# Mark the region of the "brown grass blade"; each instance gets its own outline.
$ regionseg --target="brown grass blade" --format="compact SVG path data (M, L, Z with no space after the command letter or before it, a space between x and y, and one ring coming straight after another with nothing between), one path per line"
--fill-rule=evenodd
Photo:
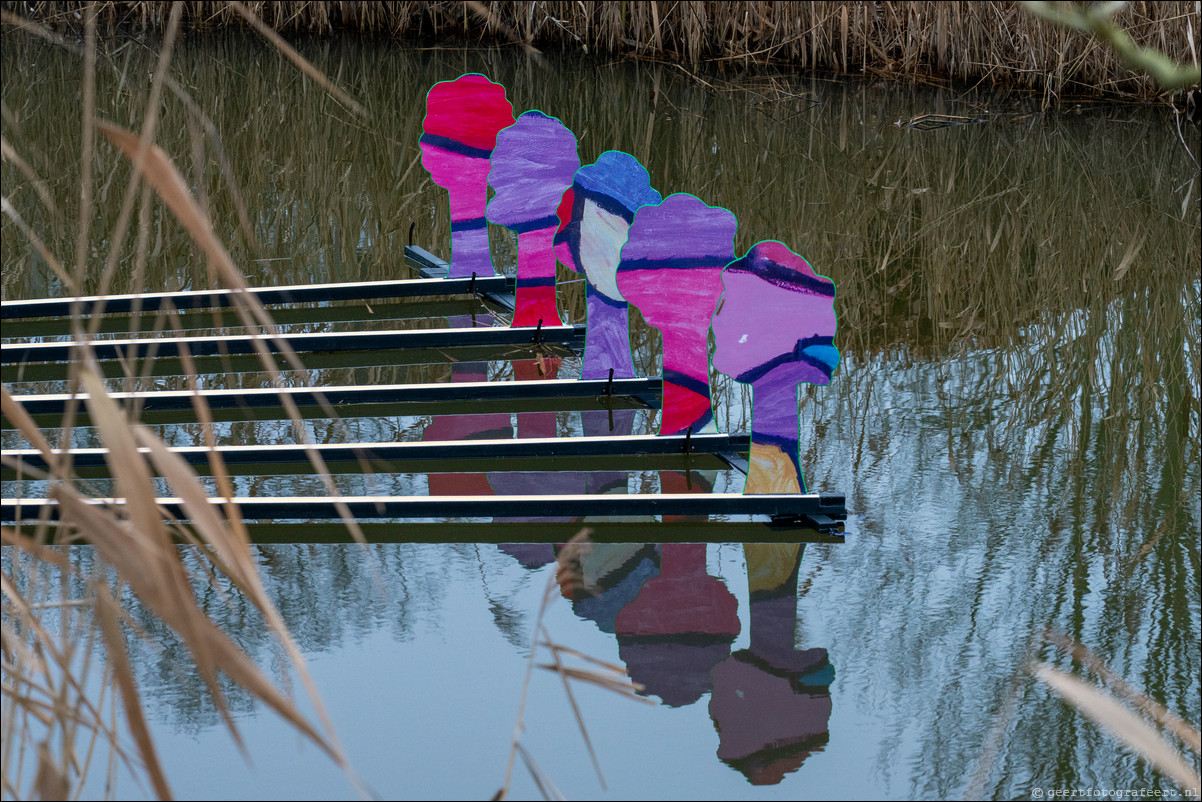
M1156 701L1132 686L1082 644L1060 633L1049 632L1044 634L1048 641L1061 648L1096 674L1114 691L1150 718L1171 732L1196 753L1202 754L1202 733L1197 729Z
M69 781L54 759L47 744L43 742L38 745L38 761L37 770L33 785L34 795L40 799L51 800L66 799L70 788Z
M151 544L127 522L117 520L108 509L87 504L75 491L58 488L52 494L59 504L63 520L76 523L102 559L114 566L149 610L177 633L190 651L199 674L204 680L235 741L244 749L234 721L229 716L217 678L219 670L271 708L324 751L341 766L346 764L340 754L261 673L254 664L196 604L184 568L177 558L174 544L158 542Z
M161 546L169 542L155 499L157 494L144 458L139 454L133 433L117 403L107 395L102 381L93 370L86 368L79 371L79 380L87 394L86 405L103 443L107 450L106 459L120 495L126 499L126 507L132 524L142 537L152 539Z
M565 798L527 750L519 744L517 750L544 799L549 800L564 800ZM498 798L505 799L504 794Z
M1105 692L1067 673L1058 670L1045 663L1037 663L1032 669L1033 675L1088 717L1184 788L1197 788L1202 784L1202 780L1181 758L1173 747L1142 719Z
M0 134L0 156L9 161L24 175L47 210L53 214L57 214L57 207L45 183L31 166L21 157L4 137Z
M555 665L543 666L552 670L559 674L566 694L583 739L598 776L601 785L603 789L607 788L603 773L583 719L569 682L569 678L582 678L575 676L577 672L564 666L557 652L551 649ZM543 635L546 640L550 640L549 635L544 628ZM586 674L594 672L579 672Z
M145 718L140 696L116 610L118 605L113 599L107 586L99 582L94 582L91 587L94 594L96 619L101 631L111 675L120 694L127 724L158 799L172 799L173 797Z
M271 335L279 331L263 306L247 290L248 286L229 254L216 235L209 219L191 194L187 184L165 152L157 146L150 145L139 162L141 139L132 133L106 122L97 122L97 127L136 164L140 164L144 175L176 217L211 260L225 286L236 290L234 308L246 327L253 330L257 324ZM366 540L346 505L338 499L339 495L321 456L315 449L310 449L307 455L317 475L321 477L327 494L335 498L336 507L354 539L363 544ZM295 403L289 396L281 396L280 400L293 425L299 443L312 444ZM263 341L255 340L254 345L257 354L276 386L283 386L283 379L272 355ZM304 365L291 347L277 339L276 346L295 370L304 371ZM337 412L319 392L317 399L324 413L331 418L339 418Z

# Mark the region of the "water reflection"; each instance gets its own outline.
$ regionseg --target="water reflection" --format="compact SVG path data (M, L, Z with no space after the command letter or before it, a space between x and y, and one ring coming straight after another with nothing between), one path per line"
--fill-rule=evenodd
M731 650L741 630L737 599L722 580L707 573L705 544L670 543L666 544L586 544L559 575L561 593L572 601L574 612L616 636L619 656L633 681L642 685L641 694L660 698L667 707L691 706L710 694L709 713L720 739L717 756L758 785L778 783L826 743L832 708L829 687L835 676L826 649L796 647L798 574L804 547L798 544L744 544L748 592L749 648Z

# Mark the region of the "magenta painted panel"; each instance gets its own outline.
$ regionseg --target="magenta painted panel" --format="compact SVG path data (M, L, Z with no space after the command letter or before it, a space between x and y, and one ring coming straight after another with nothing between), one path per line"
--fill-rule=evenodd
M799 460L798 384L827 384L840 358L833 341L836 332L835 285L829 278L816 274L808 262L780 242L766 241L755 244L744 257L734 261L723 272L723 294L712 324L715 343L713 368L753 388L752 440L746 493L794 493L806 491Z
M498 132L514 123L511 104L506 98L504 87L479 74L467 74L455 80L437 83L428 94L421 141L422 164L430 173L434 182L449 191L452 246L449 277L495 276L488 248L486 208L490 158Z
M559 226L558 208L580 165L575 136L557 119L536 111L529 111L519 117L516 123L498 134L488 181L495 193L487 208L488 221L510 228L518 237L515 326L554 325L561 325L555 298L555 256L553 250L553 238Z
M721 270L733 257L733 242L737 226L735 215L722 207L711 207L692 195L681 193L669 196L659 204L640 207L631 224L618 268L617 285L622 296L639 309L647 323L660 330L663 336L663 369L664 391L660 434L714 429L708 370L708 325L722 288Z
M582 364L582 379L607 378L611 369L616 379L635 376L629 345L628 305L617 288L616 274L627 232L636 212L641 206L660 203L661 195L651 187L648 171L632 156L620 151L606 151L592 164L579 168L569 191L564 194L559 210L560 227L555 236L554 247L558 260L574 271L584 273L587 279L586 292L587 316L586 344Z

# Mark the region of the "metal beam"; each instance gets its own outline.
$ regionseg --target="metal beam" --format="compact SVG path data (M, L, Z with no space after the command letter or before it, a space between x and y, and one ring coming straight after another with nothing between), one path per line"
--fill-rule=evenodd
M380 471L399 463L418 464L425 470L435 470L429 463L437 463L437 471L449 470L447 463L470 463L490 460L499 462L498 470L516 470L503 462L524 459L540 460L569 459L577 461L576 470L589 470L587 460L600 457L620 459L653 456L688 456L721 455L734 451L745 451L749 446L749 435L712 433L695 435L587 437L509 439L477 439L462 441L425 441L297 445L218 446L212 449L202 446L170 447L171 451L193 466L206 468L212 455L216 455L228 466L250 466L298 464L308 469L311 452L316 451L328 466L363 461ZM73 470L106 466L109 453L105 448L53 449L54 455L68 457ZM4 475L13 475L12 462L42 470L48 467L42 452L36 449L6 449L0 452L6 460Z
M421 518L635 516L658 515L764 515L780 521L800 521L806 516L823 516L837 521L846 517L843 494L748 494L636 494L488 496L348 496L338 499L327 497L234 497L231 501L238 506L242 518L286 520L341 519L336 503L341 502L356 519ZM58 502L48 499L3 499L0 503L0 520L8 521L37 519L44 509L57 514ZM167 497L154 500L166 516L185 520L188 515L181 499ZM124 498L86 499L90 505L123 507ZM211 497L205 501L219 511L226 502L223 498Z
M827 532L805 524L765 521L616 521L608 520L459 522L418 523L406 521L382 523L363 522L358 526L369 543L566 543L583 530L587 530L589 541L600 543L824 543L844 543L842 524ZM341 544L355 542L345 524L338 522L288 523L257 523L252 521L244 524L253 543ZM45 527L49 542L68 545L86 545L87 541L73 531L63 532L57 523Z
M166 308L195 309L232 306L243 292L263 304L302 303L430 296L450 296L512 291L515 282L512 278L501 275L471 279L425 279L297 285L240 290L226 289L156 293L142 293L0 302L0 319L11 320L26 318L64 316L76 313L90 315L102 307L104 313L129 313L135 310L147 312Z
M198 398L212 409L236 409L275 408L281 406L281 398L288 397L299 406L319 406L322 400L336 407L351 405L453 402L516 402L587 398L632 400L645 407L658 407L662 391L662 383L659 379L632 378L608 380L573 380L461 382L359 386L257 388L245 389L206 389L195 393L187 390L177 391L113 392L108 396L122 405L145 411L191 411ZM70 399L86 400L87 394L56 393L52 394L11 396L31 415L63 414Z
M165 337L93 340L86 344L99 360L141 358L150 355L176 357L185 349L193 355L252 354L259 342L271 352L280 353L284 342L297 353L410 348L430 348L493 345L529 345L533 343L584 344L584 326L540 326L536 327L491 327L452 329L425 329L349 332L296 333L216 336ZM24 342L0 345L0 364L73 360L78 345L71 342Z

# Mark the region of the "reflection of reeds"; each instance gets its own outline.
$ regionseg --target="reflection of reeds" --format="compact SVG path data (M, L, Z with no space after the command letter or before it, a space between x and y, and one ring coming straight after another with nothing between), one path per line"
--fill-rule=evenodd
M487 37L525 45L581 47L596 53L673 56L692 64L705 60L737 66L783 63L821 71L918 78L939 77L1031 87L1054 96L1097 92L1141 96L1155 96L1156 88L1149 79L1129 73L1110 49L1082 34L1046 24L1014 3L987 2L952 5L942 2L817 2L801 4L765 2L582 2L471 3L279 2L246 4L269 25L292 33L364 32L406 38ZM1196 62L1190 43L1198 15L1189 2L1148 2L1130 5L1117 17L1138 45L1163 49L1179 63ZM142 27L162 27L168 15L166 2L104 2L97 4L103 22ZM225 2L190 2L185 24L205 29L242 25L244 19ZM50 22L70 24L81 3L20 3L21 11Z

